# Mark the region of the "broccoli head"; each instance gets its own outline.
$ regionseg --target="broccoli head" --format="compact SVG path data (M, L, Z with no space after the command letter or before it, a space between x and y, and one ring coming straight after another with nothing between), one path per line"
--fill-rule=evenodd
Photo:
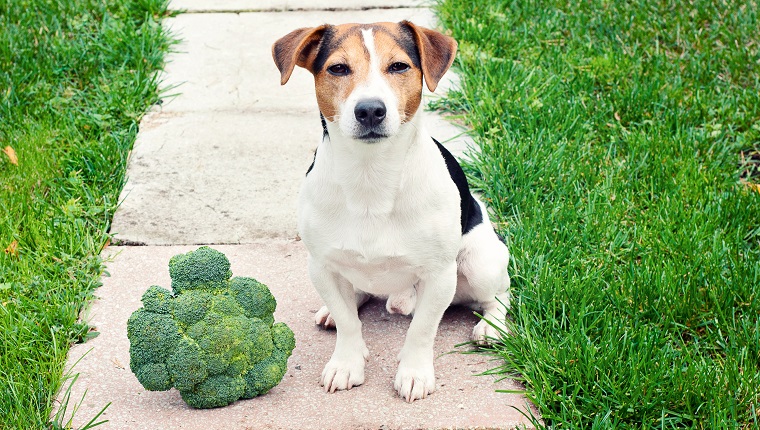
M241 398L245 399L264 394L281 381L287 369L287 361L295 346L294 333L283 323L274 323L275 299L267 287L254 279L241 277L231 278L230 263L225 254L207 247L202 247L195 251L171 257L169 270L172 281L172 291L153 285L142 296L143 307L134 312L128 320L127 333L130 343L130 368L144 388L153 391L160 391L176 388L189 406L197 408L213 408L227 405Z

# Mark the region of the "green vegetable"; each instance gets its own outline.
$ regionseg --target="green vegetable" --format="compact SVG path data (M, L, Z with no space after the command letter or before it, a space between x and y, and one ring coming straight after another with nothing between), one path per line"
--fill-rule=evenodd
M142 297L143 307L134 312L128 320L127 333L130 343L130 367L143 387L152 391L161 391L176 388L189 406L197 408L209 408L225 406L241 398L246 399L264 394L280 382L287 369L287 361L295 346L294 334L285 323L274 323L275 299L267 287L254 279L241 277L231 278L230 263L224 254L208 247L201 247L195 251L174 256L169 263L173 292L158 286L151 286Z

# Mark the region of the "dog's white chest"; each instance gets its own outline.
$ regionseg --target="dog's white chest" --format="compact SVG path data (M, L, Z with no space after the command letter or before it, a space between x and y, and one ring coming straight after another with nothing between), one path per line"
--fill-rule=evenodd
M418 270L408 259L402 256L368 257L354 250L339 250L335 249L327 255L327 261L334 266L335 270L348 280L357 289L376 295L387 295L408 289L416 284L419 279Z
M386 221L361 219L347 212L335 218L314 218L304 226L304 240L312 252L335 272L345 278L356 288L374 295L386 295L405 290L417 283L422 269L430 260L425 247L416 246L420 239L415 232L402 228L392 222Z

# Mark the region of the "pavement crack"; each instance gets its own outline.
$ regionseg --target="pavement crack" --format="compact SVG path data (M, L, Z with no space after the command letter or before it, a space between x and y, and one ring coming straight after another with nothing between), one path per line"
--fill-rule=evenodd
M317 8L310 8L306 7L300 8L251 8L229 9L212 9L176 10L175 12L186 14L199 14L222 13L236 14L249 13L282 12L320 12L318 11L333 12L360 11L399 9L425 9L427 6L417 6L399 5L397 6L379 6L357 7L339 7Z
M217 211L214 207L209 204L205 204L205 207L212 210L212 212L213 212L218 215L223 215L223 214ZM201 201L203 200L199 199L195 198L197 199L196 200Z
M118 237L113 237L112 245L115 246L147 246L147 243L143 241L126 239L116 238Z

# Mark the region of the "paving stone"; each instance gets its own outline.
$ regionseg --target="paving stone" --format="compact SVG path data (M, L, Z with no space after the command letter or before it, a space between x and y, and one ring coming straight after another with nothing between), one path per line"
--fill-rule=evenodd
M118 241L130 244L242 243L265 237L296 237L296 200L301 181L313 158L313 152L321 135L318 116L260 113L209 112L178 115L156 114L144 120L130 159L128 172L129 178L122 193L123 202L114 217L111 229ZM311 127L301 125L311 123Z
M410 321L409 317L387 314L381 301L372 301L360 310L365 340L370 351L365 384L347 391L327 394L318 385L318 378L334 347L335 332L317 328L313 321L314 313L322 303L308 279L305 249L299 241L270 240L262 243L234 246L213 246L229 256L234 276L251 276L268 285L278 302L275 319L287 323L295 333L297 346L288 364L288 371L281 383L264 396L237 402L227 407L208 410L194 410L185 405L177 391L151 392L144 390L129 369L129 344L126 334L126 320L141 305L140 296L151 285L170 286L167 264L172 255L193 250L195 246L112 247L103 252L113 260L107 266L112 276L103 278L103 285L97 292L98 297L86 314L87 320L101 335L70 350L69 363L77 363L73 370L79 377L72 389L72 399L79 400L88 391L74 419L74 429L82 426L109 402L113 403L101 418L109 420L103 429L264 429L445 428L513 428L524 425L533 428L521 413L533 413L524 397L514 394L498 393L494 390L521 390L514 381L477 375L500 364L484 356L449 352L468 350L455 346L466 341L477 319L467 308L455 307L445 313L435 344L437 391L427 398L409 404L397 396L392 386L397 364L396 358Z

